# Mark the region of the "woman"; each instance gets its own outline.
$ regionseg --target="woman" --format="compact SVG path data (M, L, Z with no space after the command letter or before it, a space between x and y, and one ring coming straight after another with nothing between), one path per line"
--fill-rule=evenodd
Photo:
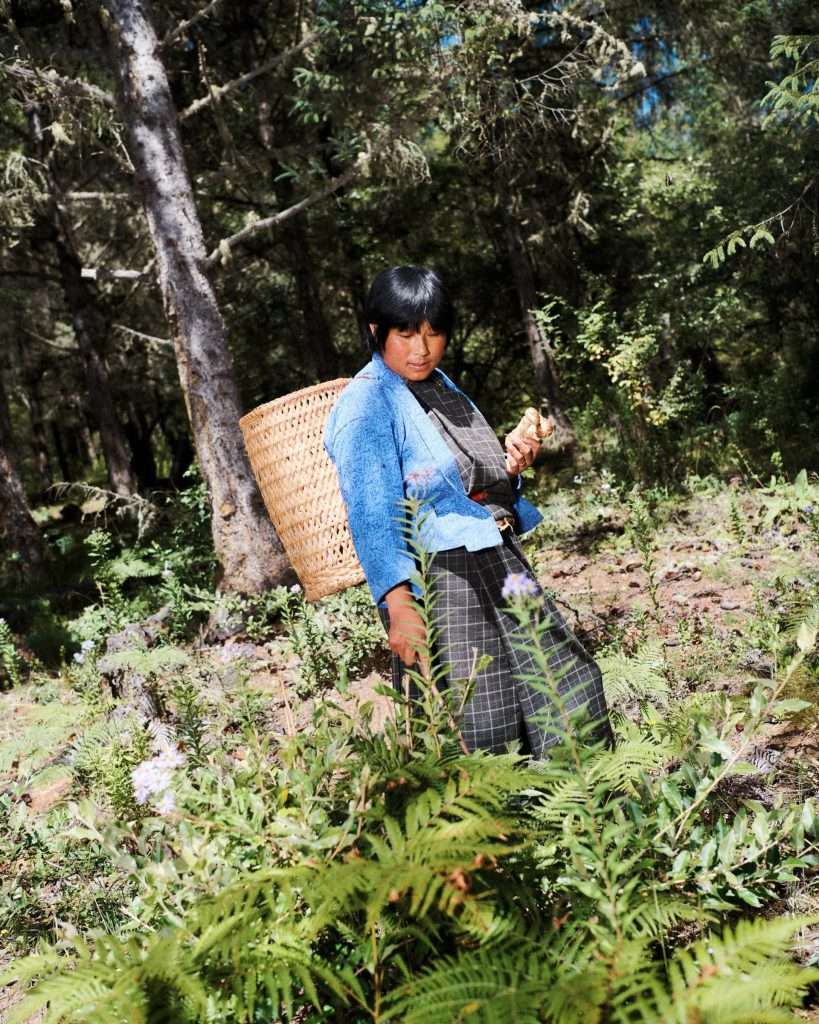
M430 573L436 599L432 616L439 631L437 652L450 680L470 679L475 651L492 656L489 665L478 672L459 727L467 747L501 752L516 744L539 759L558 738L550 726L550 698L525 678L538 671L532 653L517 648L517 622L505 608L504 585L508 578L523 580L539 598L550 623L541 640L568 710L584 707L600 724L598 732L608 738L608 720L600 670L569 630L552 601L543 595L517 538L543 518L520 494L521 472L533 463L539 443L507 437L505 452L476 406L438 368L453 328L454 310L440 278L430 269L408 266L381 271L373 282L367 305L372 360L347 385L332 410L325 428L325 448L335 463L356 551L389 636L395 685L400 688L402 671L421 659L425 640L422 621L414 605L411 581L416 570L400 520L403 499L423 493L422 544L433 554Z

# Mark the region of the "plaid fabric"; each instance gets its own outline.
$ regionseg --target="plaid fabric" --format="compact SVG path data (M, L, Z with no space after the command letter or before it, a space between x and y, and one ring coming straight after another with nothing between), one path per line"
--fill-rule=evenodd
M514 498L512 487L505 465L505 452L489 423L464 395L447 387L438 373L436 371L423 381L407 381L407 385L452 451L466 492L487 491L489 496L480 502L490 509L496 519L514 516L513 504Z
M447 681L468 679L477 653L491 655L491 662L478 673L460 725L467 747L499 752L518 746L540 759L558 739L553 726L555 710L551 700L525 677L539 674L532 650L521 649L520 626L505 609L501 590L508 574L524 572L534 580L534 575L517 538L508 530L501 545L469 553L464 547L434 554L430 580L437 596L432 619L440 631L435 655L447 671ZM568 711L584 707L589 715L600 722L599 736L611 740L601 672L595 662L571 632L552 600L538 587L542 602L542 619L551 623L542 635L541 645L551 670L560 677L556 687ZM392 660L393 686L403 692L403 665L394 654ZM385 626L389 630L389 614L384 607L378 609Z

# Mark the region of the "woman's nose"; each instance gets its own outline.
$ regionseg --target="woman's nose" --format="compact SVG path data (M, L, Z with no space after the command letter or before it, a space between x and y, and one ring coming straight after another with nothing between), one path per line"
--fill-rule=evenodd
M413 348L416 353L423 355L427 355L429 352L429 345L426 336L420 333L416 333L413 338Z

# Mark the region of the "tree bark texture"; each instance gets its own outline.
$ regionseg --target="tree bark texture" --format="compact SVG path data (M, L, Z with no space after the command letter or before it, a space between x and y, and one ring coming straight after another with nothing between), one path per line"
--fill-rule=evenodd
M55 213L54 239L63 291L71 316L72 324L83 365L89 407L97 423L110 486L115 493L126 496L134 494L138 487L132 468L125 433L116 412L114 396L107 366L100 350L101 340L110 331L107 319L99 308L97 296L81 276L81 261L73 246L68 229L59 213Z
M42 361L34 358L30 345L23 344L22 333L18 328L17 339L17 351L22 383L25 394L25 402L29 417L31 450L32 460L39 487L44 491L51 482L53 477L48 443L46 421L41 394L42 379L45 373L45 366Z
M19 472L14 449L6 391L3 382L0 377L0 536L7 547L18 556L27 573L37 575L42 571L47 559L44 541L30 511L23 484Z
M136 480L132 472L123 430L117 415L107 366L101 351L102 342L109 332L108 319L101 310L97 293L82 278L82 265L73 240L71 226L61 201L62 197L57 174L54 166L56 149L47 138L42 122L42 110L36 102L30 101L26 106L33 150L46 170L50 199L37 223L32 242L38 248L51 243L56 249L60 279L65 303L69 311L83 366L88 402L98 427L110 488L117 494L129 496L136 491Z
M338 355L333 343L331 328L324 314L319 285L304 224L300 218L295 218L283 225L282 231L294 277L298 302L302 315L302 329L308 358L313 365L319 381L332 379L338 376Z
M221 567L220 588L229 591L258 592L279 583L288 567L277 534L267 516L248 461L237 420L242 413L224 326L212 284L204 270L207 254L180 137L177 118L147 0L104 0L110 19L113 62L118 79L119 107L157 258L159 281L172 333L180 378L200 467L210 493L214 548Z
M534 274L520 224L513 211L501 203L504 235L513 283L518 297L533 367L538 398L545 401L556 425L555 442L558 447L567 448L573 446L576 440L573 427L565 409L563 397L560 389L558 373L552 350L535 317L534 310L537 305L537 293Z

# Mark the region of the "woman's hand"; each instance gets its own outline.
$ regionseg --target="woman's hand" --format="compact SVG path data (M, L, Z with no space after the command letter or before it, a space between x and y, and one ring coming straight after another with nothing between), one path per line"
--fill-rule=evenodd
M428 678L429 674L429 663L426 648L426 633L423 619L414 604L412 593L408 584L404 583L395 587L386 594L386 601L389 613L390 624L388 638L390 649L406 666L411 667L418 661L423 675Z
M508 434L505 440L506 456L506 470L509 476L513 477L521 473L532 464L540 448L540 441L528 438L523 438L514 434Z

